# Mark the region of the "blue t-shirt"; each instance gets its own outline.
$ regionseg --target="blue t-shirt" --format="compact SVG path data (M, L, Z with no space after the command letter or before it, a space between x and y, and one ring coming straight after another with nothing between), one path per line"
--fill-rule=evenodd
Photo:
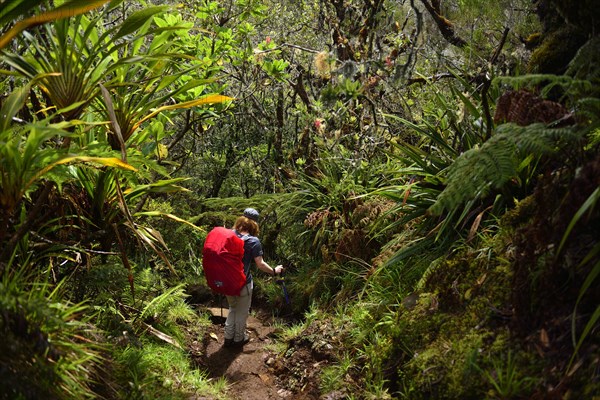
M236 235L244 240L244 255L243 257L244 271L247 277L246 285L252 282L252 277L250 268L251 264L255 257L263 256L263 251L262 246L260 241L257 237L249 235L241 235L239 232L235 231Z

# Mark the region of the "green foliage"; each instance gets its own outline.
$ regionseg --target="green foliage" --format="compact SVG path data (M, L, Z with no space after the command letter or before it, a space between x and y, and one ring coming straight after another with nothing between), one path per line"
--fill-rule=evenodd
M120 335L124 330L133 336L143 337L151 327L164 334L168 341L176 345L183 342L185 338L184 326L197 326L200 322L191 307L187 302L189 296L185 291L186 283L175 282L169 277L162 277L167 273L156 268L144 268L133 265L134 285L135 291L131 293L128 273L119 262L117 258L111 257L106 264L93 264L86 273L78 274L72 282L72 292L78 296L88 299L94 303L97 314L97 320L101 327L113 335ZM163 340L159 333L155 338Z
M578 338L577 337L576 321L577 317L577 308L580 303L600 273L600 261L597 261L591 268L580 288L575 305L572 318L572 338L574 346L574 352L569 363L570 367L583 343L597 322L600 318L600 306L597 306ZM564 233L557 251L557 255L561 253L566 242L574 227L584 215L590 216L597 204L600 197L600 186L594 190L594 191L577 211L573 217ZM581 269L592 262L600 253L600 243L598 243L587 253L576 269Z
M567 76L537 75L491 78L500 73L518 73L525 52L520 41L536 28L528 1L498 2L483 8L480 0L438 4L440 21L457 36L471 39L465 48L453 48L432 32L428 14L411 2L283 2L267 5L261 0L183 1L175 9L157 1L131 2L115 1L98 11L80 14L105 2L59 2L59 11L71 6L69 19L56 14L47 2L7 0L0 13L3 76L0 100L0 245L0 272L11 279L28 263L33 275L16 279L0 292L0 327L8 341L2 354L23 362L0 369L15 386L6 396L88 398L98 359L91 319L109 333L113 359L103 359L117 379L108 381L122 398L225 398L225 379L211 385L180 348L191 334L203 336L202 323L187 304L186 285L199 279L201 243L210 226L231 225L246 206L261 210L261 236L268 260L284 260L294 312L304 313L305 323L283 330L281 338L321 352L329 341L337 352L321 375L321 391L356 398L506 398L531 395L532 375L544 370L544 387L573 387L595 373L584 361L597 359L593 334L600 316L596 300L599 248L582 221L595 221L598 188L579 193L588 201L573 202L578 211L557 213L558 240L524 234L532 225L530 214L550 203L523 200L535 187L553 194L551 178L541 187L541 173L568 181L597 150L600 120L594 39L570 64ZM510 353L519 338L507 336L507 311L514 302L514 320L519 323L519 298L541 298L545 284L558 280L575 296L564 304L573 314L571 331L552 325L552 355L536 363L528 352ZM573 127L492 125L490 105L504 85L534 90L564 103L573 113ZM270 280L257 279L257 294L276 306L283 306L282 288ZM570 332L581 363L567 366L560 343ZM518 226L528 243L500 245ZM497 223L500 215L517 203L510 227ZM540 327L522 332L535 347ZM71 277L59 291L51 290L65 276ZM539 399L547 395L542 387L532 394ZM215 95L227 90L237 101ZM548 314L552 323L569 319ZM535 53L537 57L548 51L547 43Z
M108 0L97 0L88 2L84 4L76 1L66 1L59 5L54 9L48 11L44 9L45 1L33 0L12 0L5 2L0 18L0 24L4 26L8 21L13 22L18 19L21 19L10 29L0 37L0 49L6 47L13 38L23 31L27 29L41 24L63 19L70 16L76 16L93 10L110 1ZM43 11L35 15L30 15L39 8ZM112 2L117 5L121 0L117 0Z
M160 113L224 102L230 98L213 95L206 89L211 79L200 79L212 74L213 69L184 54L176 38L177 33L184 32L192 26L168 15L155 24L154 17L168 9L165 5L145 8L125 17L121 23L106 23L114 11L114 7L107 7L96 13L65 18L22 34L21 50L3 53L3 60L18 74L31 81L23 91L17 92L3 107L9 107L2 122L3 134L13 135L14 146L19 146L18 136L27 137L28 132L11 121L17 111L27 116L44 135L29 134L33 148L10 152L14 155L22 153L24 161L34 161L41 165L25 165L32 175L14 174L26 178L25 182L4 182L13 186L5 191L21 198L8 199L7 220L15 213L14 206L29 193L18 186L34 189L46 177L44 197L55 182L59 189L66 185L70 191L86 191L61 199L58 194L54 200L72 210L71 226L84 232L70 239L79 243L100 242L101 251L107 253L116 241L125 265L128 261L124 242L131 238L152 249L168 265L165 242L157 231L134 220L141 216L129 211L129 206L135 201L155 193L171 193L183 190L174 180L155 181L156 175L167 176L166 169L153 160L155 154L160 158L165 156L165 147L157 142L166 139L154 130L144 131L145 124ZM86 162L127 169L136 174L120 174L106 169L96 170L84 167L70 168L67 174L59 168L64 164ZM18 168L19 161L13 157L2 157L6 168ZM201 88L199 99L186 99L187 92ZM58 126L49 124L49 119L59 117L66 120ZM16 232L11 241L19 240L22 233ZM31 159L31 154L39 154L40 160ZM161 215L177 220L175 216L162 214L144 214ZM37 115L49 117L37 122ZM175 98L176 104L163 105ZM174 63L176 57L186 63ZM111 122L110 127L101 121L107 120ZM149 147L162 151L149 152ZM57 114L48 115L53 108Z
M288 306L283 289L283 285L285 284L287 290L287 284L285 277L281 278L280 277L271 279L271 277L265 279L264 275L259 273L260 274L253 274L253 278L256 283L255 292L254 296L258 299L266 301L269 305L275 315L281 315L287 306Z
M530 393L532 387L535 383L535 379L530 377L525 376L517 369L519 368L514 355L510 350L507 355L501 359L496 359L492 361L493 368L492 372L482 371L483 375L493 388L489 394L489 398L496 399L510 399L524 397Z
M423 95L430 98L430 102L423 105L422 115L417 115L411 120L387 114L389 120L399 122L403 128L403 134L394 139L391 156L400 165L390 172L394 175L393 184L379 189L376 193L396 202L385 216L396 215L396 219L388 223L386 219L382 220L380 234L387 234L387 243L381 256L381 262L393 268L409 265L411 270L417 274L413 282L419 279L418 274L424 271L422 263L420 268L412 268L413 263L404 261L416 255L431 254L430 261L438 257L451 246L469 221L474 218L471 204L461 213L454 209L449 213L438 218L433 217L430 211L443 192L444 177L459 155L464 152L469 153L481 143L485 136L482 107L483 99L471 83L461 79L456 75L459 82L450 84L447 89L433 85L428 88L432 91ZM402 234L394 233L404 230Z
M306 328L305 324L297 323L286 327L282 327L282 329L278 333L278 337L281 341L286 342L290 342L298 338L302 335L303 330Z
M0 281L0 331L3 338L0 348L0 380L11 384L4 384L0 389L0 398L54 398L58 399L87 398L96 398L92 388L94 379L102 359L97 329L91 323L92 315L88 306L82 303L74 304L61 298L62 287L52 288L48 285L30 277L25 267L15 270L5 270Z
M3 213L8 216L15 212L22 201L40 186L42 180L51 170L54 174L50 175L61 187L67 177L61 165L72 160L78 161L64 151L53 148L49 143L52 139L67 138L73 134L66 131L69 127L70 123L49 124L45 122L28 125L23 129L8 130L4 128L0 134L0 139L3 143L1 151L1 167L2 180L1 184L2 192L0 199L3 209ZM14 92L1 109L9 122L18 109L9 110L13 101L19 96L19 92ZM28 89L24 88L20 93L26 94ZM8 128L6 119L4 125Z
M4 6L0 14L0 23L4 25L5 23L13 22L16 18L15 13L17 13L21 16L26 15L28 11L42 4L45 0L37 0L33 1L29 0L14 0L5 2Z
M201 336L208 321L198 317L186 301L185 284L175 285L155 270L149 268L139 269L135 266L135 297L130 291L126 271L117 263L96 265L86 274L78 276L80 290L86 289L85 297L94 303L98 315L97 319L112 339L112 357L107 362L112 375L103 379L124 398L141 398L149 396L159 396L163 398L182 399L194 394L223 398L226 387L222 381L211 382L203 371L194 367L184 349L185 343L190 340L190 333Z
M350 259L368 259L371 253L366 253L364 248L360 251L356 251L355 246L359 240L369 240L367 233L369 226L385 209L385 205L376 199L369 201L364 200L365 194L377 187L384 178L378 168L366 162L355 162L351 158L344 160L332 156L321 158L316 166L318 172L310 174L301 174L296 182L297 189L281 205L292 212L281 216L282 223L292 226L301 221L305 227L303 232L294 235L292 244L297 251L301 249L310 254L320 254L321 261L328 262L334 258L339 262L344 256ZM337 247L334 254L330 254L331 247ZM340 151L347 154L347 150L341 147ZM371 246L378 246L375 242Z
M118 70L129 64L128 58L117 58L117 53L127 46L127 42L118 39L137 30L154 14L165 8L151 8L143 11L144 17L134 14L120 25L116 25L104 32L100 31L99 26L105 15L101 14L91 18L80 16L64 19L49 25L42 25L40 35L45 35L50 41L40 42L37 36L27 33L23 34L24 48L30 50L23 55L12 53L5 54L4 60L22 75L30 79L39 79L37 83L47 95L52 105L60 110L70 107L69 111L64 113L66 119L75 119L80 117L86 106L90 104L100 92L99 84Z
M423 269L414 276L423 278L418 282L407 280L407 273L393 264L379 269L369 278L365 289L358 301L335 312L347 322L337 324L346 327L348 334L345 349L354 349L353 358L363 366L362 373L365 378L365 386L382 387L403 398L483 398L487 389L477 376L474 365L477 360L486 360L487 354L497 354L505 349L507 338L502 329L494 326L492 310L501 308L509 295L508 284L510 276L505 265L490 265L486 260L495 259L489 255L503 252L502 241L487 235L487 242L481 243L481 250L458 247L452 257L441 257L435 260L421 260L422 256L407 259L406 264L421 262Z
M115 257L111 257L104 264L92 264L86 271L76 275L69 281L73 292L77 298L93 298L100 304L109 299L117 299L121 298L126 290L128 290L128 271L123 266L121 260Z
M349 382L346 382L349 370L354 367L352 358L347 354L341 356L341 359L333 366L327 367L322 371L320 376L321 384L320 388L322 393L326 394L334 391L346 388Z
M519 184L527 184L531 180L530 176L519 179L520 173L532 164L536 165L541 156L555 153L559 151L566 151L567 146L576 146L581 139L581 134L569 128L548 128L543 124L533 124L525 127L521 127L513 124L504 124L498 127L493 137L487 141L479 148L472 149L460 155L448 170L445 182L446 186L430 209L432 213L439 214L445 210L454 210L463 204L486 197L491 193L500 189L514 179ZM535 171L527 171L529 175L535 175Z
M285 79L288 76L284 73L285 69L289 66L288 62L284 60L274 60L271 62L265 62L263 65L265 72L269 75L281 80Z
M196 317L195 313L185 301L188 296L185 292L184 287L184 283L170 288L155 296L151 300L146 299L140 314L137 318L146 321L151 321L160 330L168 334L181 337L180 326L195 321Z
M145 343L143 348L128 346L123 350L118 351L115 358L116 364L116 373L120 381L126 382L119 393L122 398L130 398L134 399L151 397L165 399L189 399L192 395L203 396L210 396L210 398L225 399L225 386L222 380L212 384L206 374L200 370L191 366L184 351L168 345Z
M398 372L400 381L404 387L404 396L410 398L427 398L431 396L438 398L481 398L486 389L477 375L474 365L479 359L485 359L495 346L500 346L495 341L504 341L498 329L493 333L486 329L475 328L477 321L473 321L465 314L460 315L459 320L452 321L452 315L436 315L437 297L424 297L418 301L427 300L422 305L427 308L421 318L427 318L431 321L418 321L418 314L414 314L411 319L402 318L401 323L411 321L409 325L402 325L404 330L409 330L408 336L400 334L398 346L398 350L411 352L402 356L407 362Z
M334 300L343 301L357 297L364 286L365 277L370 271L370 259L375 257L381 245L377 238L371 236L371 229L388 208L390 204L378 197L367 197L366 193L377 187L385 178L374 166L365 162L357 162L332 157L318 160L318 172L310 174L300 174L296 182L297 189L288 195L279 205L289 212L279 214L278 222L287 228L278 235L278 251L290 264L299 266L289 281L290 295L294 302L294 306L307 307L313 300L325 305ZM341 145L338 151L345 152Z

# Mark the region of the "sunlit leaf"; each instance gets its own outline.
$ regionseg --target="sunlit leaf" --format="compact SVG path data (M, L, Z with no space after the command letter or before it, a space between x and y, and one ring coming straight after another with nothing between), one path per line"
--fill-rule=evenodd
M57 166L74 162L88 162L100 164L105 166L124 169L132 171L137 171L137 169L129 164L128 164L117 158L113 157L104 158L102 157L80 156L70 156L61 159L43 168L30 179L26 186L26 188L30 186L44 175Z
M187 178L174 178L176 179L162 180L145 185L139 185L131 189L125 191L126 198L130 200L137 197L142 194L149 193L169 193L188 192L189 190L183 187L176 184L187 180Z
M178 222L183 223L201 232L205 231L201 228L188 221L176 216L172 214L162 212L158 211L148 211L146 212L140 212L135 214L135 216L142 216L163 217L168 218Z
M234 100L233 98L227 96L214 94L203 97L199 99L189 101L176 104L164 106L160 107L151 113L140 120L135 126L136 129L145 121L152 118L161 112L166 110L183 109L209 104L213 104L222 103Z
M75 1L66 3L55 9L26 19L18 22L13 28L0 37L0 49L4 48L17 34L28 28L56 20L70 17L88 12L101 6L108 2L110 0L89 0L85 2Z

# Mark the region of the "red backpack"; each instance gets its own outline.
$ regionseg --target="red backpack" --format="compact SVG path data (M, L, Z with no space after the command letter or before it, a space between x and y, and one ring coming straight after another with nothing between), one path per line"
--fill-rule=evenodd
M246 283L246 277L242 260L244 253L244 240L238 237L233 230L222 227L215 227L209 233L206 238L203 249L203 259L202 263L205 276L209 287L215 292L230 296L239 296L241 290Z

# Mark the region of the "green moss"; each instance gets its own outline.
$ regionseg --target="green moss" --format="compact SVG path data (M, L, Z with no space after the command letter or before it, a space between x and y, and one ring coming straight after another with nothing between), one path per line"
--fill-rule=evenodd
M585 37L582 36L580 31L568 25L564 25L559 29L548 34L544 39L541 44L532 54L527 68L529 73L539 73L560 74L564 73L569 63L573 58L578 50L585 41Z
M399 314L397 325L399 329L395 338L397 343L404 344L404 348L411 353L417 350L423 344L435 339L441 322L442 314L437 312L439 302L436 294L432 293L421 293L414 307L409 311L404 311Z
M390 359L397 360L395 376L398 392L411 399L431 398L442 399L482 399L492 386L482 376L482 370L489 368L489 360L506 352L510 343L506 317L509 313L510 285L512 279L509 261L504 258L509 247L505 237L495 234L476 247L463 246L449 258L441 258L432 263L418 286L421 291L409 307L399 307L396 313L396 330L390 328L388 333L393 334L394 345L389 354Z
M471 331L466 334L441 337L431 343L421 352L416 353L412 360L403 367L406 376L407 371L412 378L410 385L424 398L449 399L458 399L481 398L480 394L485 388L476 369L476 362L491 334L485 331L479 332Z
M512 209L505 213L502 217L502 226L506 228L516 228L526 223L530 220L533 213L538 206L535 200L534 196L529 196L516 202L516 206Z
M532 49L536 47L541 43L542 37L541 33L537 32L530 34L525 40L525 44L528 49Z

